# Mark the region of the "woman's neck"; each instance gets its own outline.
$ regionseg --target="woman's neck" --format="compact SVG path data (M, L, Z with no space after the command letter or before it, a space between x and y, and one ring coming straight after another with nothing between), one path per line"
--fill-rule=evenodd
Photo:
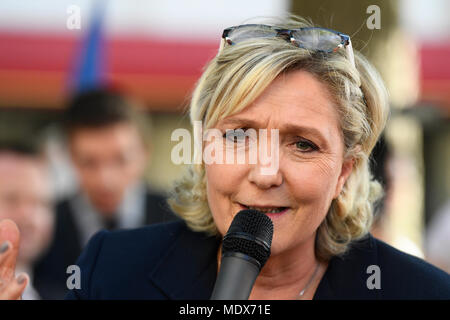
M306 241L296 246L277 255L270 257L257 279L251 295L251 299L295 299L299 298L312 299L316 289L322 277L326 270L328 264L318 260L315 254L315 234ZM304 293L300 298L299 293L305 289Z
M299 293L308 285L307 289L301 298L312 299L315 291L322 277L326 270L327 263L319 262L315 255L314 245L315 241L315 234L311 238L295 247L276 255L272 255L262 269L256 280L250 295L250 299L293 299L298 298Z
M313 275L315 270L319 263L316 257L314 248L315 236L313 236L302 243L277 255L271 256L262 270L256 281L252 292L251 297L255 299L264 299L264 297L278 297L282 299L292 299L298 295L304 288Z

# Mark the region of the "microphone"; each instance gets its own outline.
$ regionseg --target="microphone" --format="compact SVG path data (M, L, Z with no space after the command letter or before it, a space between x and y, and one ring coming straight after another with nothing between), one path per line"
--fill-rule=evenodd
M247 300L250 294L255 281L260 271L270 256L270 250L273 234L273 223L269 217L257 210L241 210L234 218L229 229L223 239L222 246L222 257L220 270L212 293L211 300Z

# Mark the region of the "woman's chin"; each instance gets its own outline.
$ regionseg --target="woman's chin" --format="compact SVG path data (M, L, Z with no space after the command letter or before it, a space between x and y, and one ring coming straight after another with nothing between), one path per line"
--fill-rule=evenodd
M281 254L285 251L286 251L287 247L286 243L285 243L280 239L274 239L271 246L271 250L270 257L272 258ZM279 241L280 240L282 241Z

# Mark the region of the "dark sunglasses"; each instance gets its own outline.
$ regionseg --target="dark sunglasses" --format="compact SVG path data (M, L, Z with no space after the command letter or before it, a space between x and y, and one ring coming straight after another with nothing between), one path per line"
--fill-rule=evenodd
M233 45L246 40L254 38L267 38L280 37L285 39L294 45L308 50L324 52L328 53L336 51L343 47L345 48L349 59L355 68L354 56L351 41L349 36L340 32L324 28L314 27L309 27L294 29L285 29L263 24L246 24L227 28L223 32L219 53L226 44Z

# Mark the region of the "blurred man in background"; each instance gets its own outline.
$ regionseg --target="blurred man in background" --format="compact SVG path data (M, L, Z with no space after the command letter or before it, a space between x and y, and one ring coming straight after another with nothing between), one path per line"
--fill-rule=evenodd
M51 195L49 179L46 165L36 148L27 145L4 143L0 145L0 220L9 218L17 224L21 234L21 240L16 269L17 273L26 272L30 277L30 281L23 294L22 298L26 300L41 299L40 292L33 287L32 283L34 275L32 271L34 263L49 245L51 238L53 226L53 215L51 209Z
M43 289L44 298L55 299L63 298L66 291L67 267L75 263L82 249L92 235L101 229L134 228L150 224L172 220L174 216L166 207L165 200L162 196L150 191L149 187L143 180L144 171L148 162L148 149L134 105L118 92L105 89L97 89L82 93L72 100L66 112L65 121L69 152L79 181L79 192L57 204L56 210L57 220L54 239L50 252L36 268L37 280L55 279L55 287Z

